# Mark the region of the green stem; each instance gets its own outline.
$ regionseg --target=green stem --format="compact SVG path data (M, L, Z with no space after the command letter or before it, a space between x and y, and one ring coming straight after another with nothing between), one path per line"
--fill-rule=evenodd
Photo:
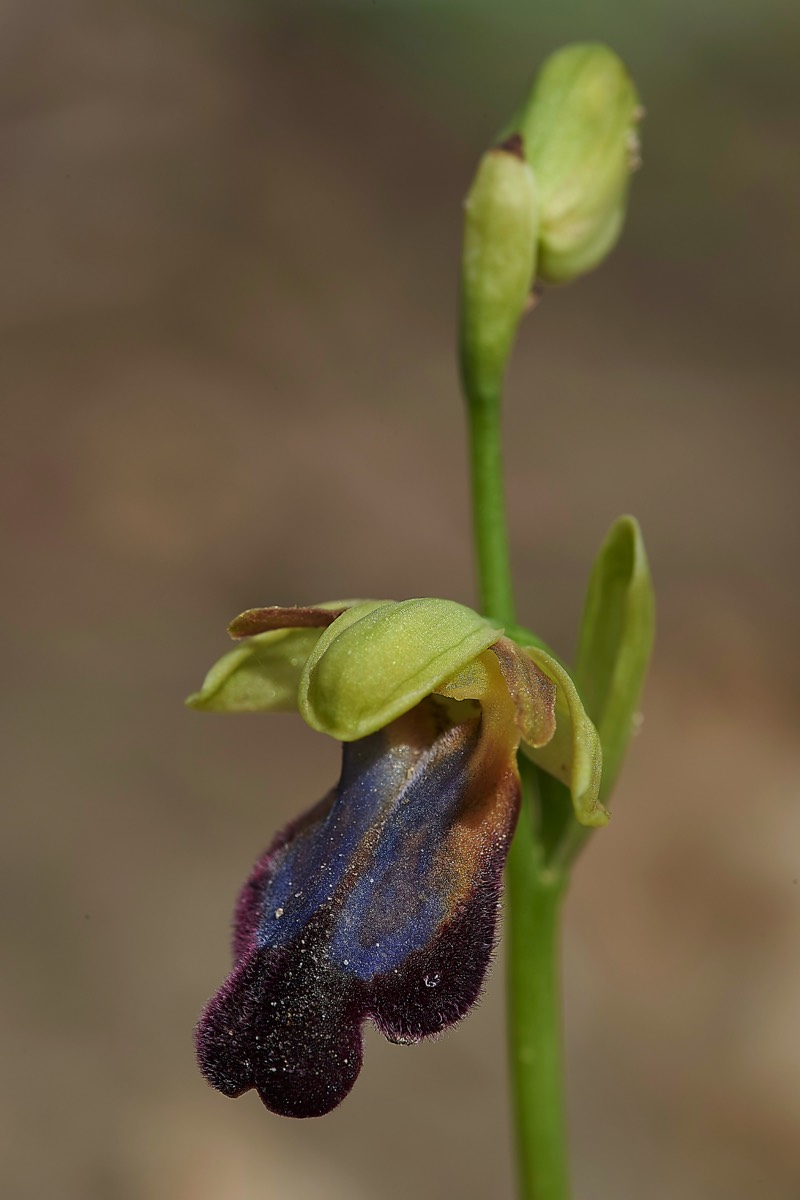
M595 830L590 827L582 825L572 817L561 835L556 847L549 860L549 864L552 869L564 873L569 873L576 859Z
M523 807L507 865L506 882L509 1050L513 1106L515 1117L520 1200L567 1200L570 1196L562 1062L559 974L559 950L560 910L567 876L541 865L541 850L536 833L537 768L520 756L520 768L523 785Z
M566 876L546 865L538 826L539 804L536 767L520 758L520 769L523 786L523 808L507 864L506 921L508 933L508 1038L520 1200L569 1200L568 1164L564 1112L561 1052L558 948L560 903ZM488 617L510 628L515 620L503 482L499 395L475 395L466 383L474 531L481 610Z
M501 427L500 416L501 400L499 394L468 394L467 405L474 537L481 611L488 617L505 625L513 625L515 620L503 480Z

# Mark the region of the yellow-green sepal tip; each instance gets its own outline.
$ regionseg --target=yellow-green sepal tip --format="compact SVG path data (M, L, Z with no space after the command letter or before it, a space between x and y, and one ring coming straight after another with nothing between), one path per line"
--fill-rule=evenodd
M303 668L321 633L322 629L287 629L267 632L251 637L223 656L211 667L198 691L187 698L186 704L193 709L216 712L283 712L296 711L298 686Z

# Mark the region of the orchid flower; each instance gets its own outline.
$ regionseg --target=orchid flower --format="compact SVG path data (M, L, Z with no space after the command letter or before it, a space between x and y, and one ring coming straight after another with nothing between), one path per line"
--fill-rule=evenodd
M321 801L279 833L256 864L239 897L234 919L233 970L200 1017L196 1035L198 1062L209 1083L230 1097L255 1088L268 1110L295 1117L321 1116L339 1104L351 1089L362 1065L362 1025L369 1018L390 1041L406 1044L440 1033L465 1015L479 995L495 942L502 873L520 807L518 748L569 786L577 819L590 826L608 820L598 798L601 761L600 742L565 668L540 646L522 646L470 609L445 599L324 603L313 607L252 609L235 619L229 630L240 643L211 669L200 691L187 702L197 709L233 712L298 711L309 725L343 743L340 781Z

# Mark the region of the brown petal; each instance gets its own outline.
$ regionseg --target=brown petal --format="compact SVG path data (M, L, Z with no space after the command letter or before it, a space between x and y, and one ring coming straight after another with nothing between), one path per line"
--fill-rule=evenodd
M323 628L329 625L351 605L344 604L338 607L306 606L283 607L277 606L262 607L247 610L235 618L227 628L231 637L237 639L253 636L264 632L290 628Z

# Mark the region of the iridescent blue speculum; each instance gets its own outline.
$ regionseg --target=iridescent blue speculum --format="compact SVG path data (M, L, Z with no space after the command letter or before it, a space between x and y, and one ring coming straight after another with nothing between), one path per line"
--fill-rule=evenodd
M244 621L250 657L235 651L212 670L194 705L237 710L284 706L285 663L312 675L298 690L309 697L304 714L311 724L344 726L341 779L326 797L276 837L241 890L234 917L233 971L202 1013L196 1032L198 1061L206 1080L231 1097L255 1088L268 1110L288 1116L308 1117L326 1114L347 1096L362 1066L362 1025L369 1019L393 1042L410 1043L441 1032L464 1016L479 995L495 941L503 868L518 814L520 793L515 753L522 737L541 746L553 735L556 685L497 630L470 642L460 626L452 638L472 656L455 664L445 655L432 655L436 666L419 675L420 646L425 647L427 610L387 604L381 612L368 611L357 634L367 651L363 662L353 651L357 611L299 609L294 634L308 639L310 612L319 612L320 653L271 630L292 625L292 610L259 610L274 614ZM329 682L322 698L316 667L338 637L350 638L333 684L356 710L346 671L368 669L362 690L356 681L357 717L342 716ZM410 621L417 621L416 651L405 664L381 647L388 620L407 637ZM376 729L372 711L393 715ZM273 690L254 684L256 666ZM411 601L404 605L445 605L451 602ZM399 702L396 671L405 689ZM488 641L493 648L471 652Z

